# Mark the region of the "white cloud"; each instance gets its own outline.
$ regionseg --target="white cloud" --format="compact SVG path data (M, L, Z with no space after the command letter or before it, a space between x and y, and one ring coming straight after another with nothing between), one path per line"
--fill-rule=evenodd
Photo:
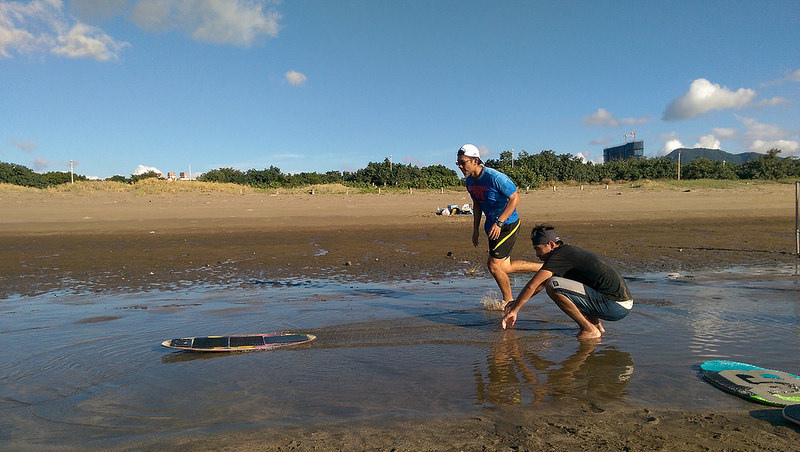
M581 162L585 164L587 162L587 158L581 152L577 152L579 153L574 154L574 157L578 158Z
M138 165L137 167L132 174L133 175L139 175L152 171L161 174L163 174L159 169L155 167L142 165Z
M792 140L776 140L770 141L756 140L751 143L748 151L753 152L766 153L773 148L781 150L780 157L785 157L791 155L795 155L799 154L800 148L800 142Z
M129 0L70 0L69 3L71 7L79 16L94 20L107 20L124 12Z
M40 157L35 157L32 163L33 169L40 172L50 168L55 164L51 161Z
M749 150L747 151L765 153L771 149L776 148L781 150L783 156L799 154L800 148L800 141L792 139L791 133L776 125L759 123L756 119L736 115L736 117L746 128L743 139L743 146Z
M757 94L755 90L742 88L734 92L717 84L713 84L709 81L701 78L692 82L688 92L672 101L667 107L663 115L663 120L676 120L693 118L713 110L740 109L751 104Z
M39 146L34 142L30 141L22 142L13 140L9 143L26 153L31 153Z
M612 141L611 137L606 136L608 137L602 137L591 140L589 144L592 145L603 145L608 144Z
M767 87L772 86L781 85L787 82L800 82L800 69L793 72L789 73L786 77L768 82L762 84L762 86Z
M746 129L744 138L749 141L762 140L771 140L786 138L789 134L779 126L775 125L759 123L756 119L736 115L736 118L744 125Z
M101 61L105 61L118 58L120 50L130 44L123 42L118 42L98 28L83 24L68 16L64 11L64 6L62 0L35 0L27 3L13 2L0 3L0 56L11 57L11 52L32 55L51 53L72 58L91 58Z
M117 59L120 50L128 45L127 43L119 43L115 41L108 35L97 28L79 23L74 25L70 31L57 37L57 43L52 49L52 53L59 55L63 55L72 58L93 58L100 61L107 61L113 59Z
M659 156L663 156L668 154L676 149L682 148L686 147L677 139L672 139L666 141L665 145L659 152Z
M758 106L774 106L786 103L790 103L791 101L785 98L779 97L773 97L775 98L761 100L753 105Z
M299 72L293 71L295 70L291 70L285 73L285 77L288 83L294 86L301 86L307 81L307 77L303 74Z
M267 1L262 0L139 0L132 10L131 18L138 26L146 30L161 31L170 31L177 30L187 33L196 41L243 46L249 46L262 36L277 37L279 30L283 27L278 23L282 17L278 12L266 8Z
M692 147L696 148L717 149L721 149L721 144L719 140L712 134L706 135L700 138L698 142Z
M583 119L583 123L590 126L607 127L614 127L619 125L619 122L612 116L614 115L602 108L599 108L596 112L588 116Z
M584 118L583 119L583 123L588 126L607 127L617 127L621 125L641 125L650 121L646 118L624 118L618 119L610 112L600 107L596 112Z

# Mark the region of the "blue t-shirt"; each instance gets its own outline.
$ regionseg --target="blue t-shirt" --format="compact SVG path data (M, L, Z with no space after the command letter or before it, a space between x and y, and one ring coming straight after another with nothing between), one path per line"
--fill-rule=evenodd
M502 213L509 201L509 197L517 191L516 187L509 177L498 171L488 167L484 167L477 179L467 175L465 185L473 201L478 204L483 212L486 216L486 221L484 227L487 232ZM506 219L506 223L512 223L520 219L515 209L510 217Z

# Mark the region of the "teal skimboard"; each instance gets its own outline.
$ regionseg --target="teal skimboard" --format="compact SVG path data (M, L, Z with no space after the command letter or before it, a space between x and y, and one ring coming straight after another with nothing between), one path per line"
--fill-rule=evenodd
M725 391L751 401L774 406L785 406L795 404L800 404L800 376L777 370L767 369L749 364L722 360L713 360L702 363L700 367L703 378L713 385Z

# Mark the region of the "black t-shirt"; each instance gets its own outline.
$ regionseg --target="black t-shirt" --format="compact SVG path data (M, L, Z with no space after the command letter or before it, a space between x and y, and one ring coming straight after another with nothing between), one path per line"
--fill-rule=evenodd
M542 266L542 270L547 270L558 276L577 281L598 291L615 301L624 301L632 299L624 280L618 271L605 262L595 253L570 245L561 245L553 251Z

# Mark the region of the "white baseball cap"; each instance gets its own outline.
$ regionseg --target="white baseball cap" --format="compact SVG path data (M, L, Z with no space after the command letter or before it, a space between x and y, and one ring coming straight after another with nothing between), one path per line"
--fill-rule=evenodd
M457 154L460 155L465 155L463 156L478 158L481 164L483 162L481 158L480 153L478 148L472 144L464 144L459 150Z

